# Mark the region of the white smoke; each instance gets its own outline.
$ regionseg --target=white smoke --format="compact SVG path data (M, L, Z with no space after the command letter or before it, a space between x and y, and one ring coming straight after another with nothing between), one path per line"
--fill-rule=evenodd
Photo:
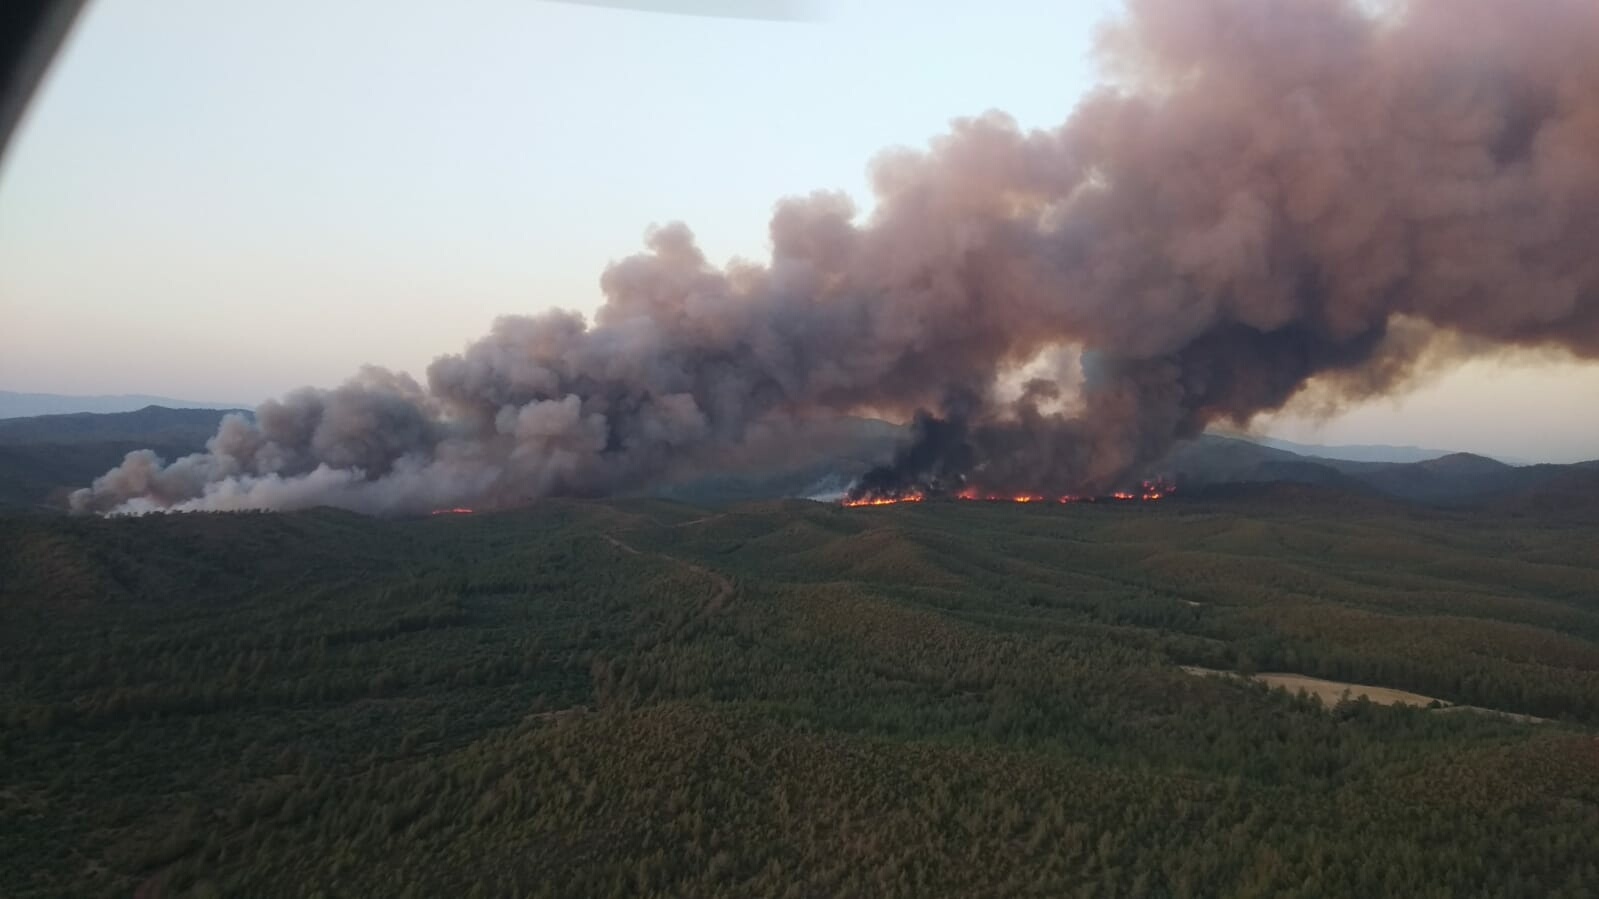
M166 463L139 452L72 498L81 511L303 507L325 503L380 514L632 489L763 446L752 434L861 409L902 416L928 406L958 426L922 429L949 443L917 449L873 481L887 489L931 466L989 486L1060 494L1106 486L1206 424L1278 408L1314 380L1332 396L1355 397L1399 388L1438 333L1460 336L1451 346L1546 345L1599 356L1599 7L1590 0L1133 0L1101 38L1107 80L1056 130L1024 132L1000 112L958 121L924 153L895 152L874 163L875 214L863 222L842 195L825 193L779 202L770 226L771 260L719 269L708 264L682 224L652 232L646 249L603 273L604 304L591 324L570 311L502 318L485 338L432 364L425 384L371 367L335 390L304 389L225 423L204 453ZM1037 359L1081 350L1081 373L1047 368L1019 394L1004 388Z

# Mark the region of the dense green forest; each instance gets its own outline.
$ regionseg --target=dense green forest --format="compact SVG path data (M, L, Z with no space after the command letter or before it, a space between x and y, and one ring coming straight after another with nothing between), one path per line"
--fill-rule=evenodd
M666 501L548 502L514 512L383 521L332 511L97 519L21 515L0 520L0 885L4 896L1143 896L1596 896L1599 878L1599 522L1582 515L1432 510L1307 488L1275 487L1144 504L1047 506L938 502L861 510L790 500L715 511ZM1297 673L1413 691L1447 702L1551 719L1531 724L1479 711L1315 701L1240 678L1195 676L1180 666Z

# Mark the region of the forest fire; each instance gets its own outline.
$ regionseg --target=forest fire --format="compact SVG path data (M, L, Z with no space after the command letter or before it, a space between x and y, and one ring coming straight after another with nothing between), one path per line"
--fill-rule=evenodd
M897 496L886 496L855 499L844 499L841 504L846 507L880 506L920 502L924 500L925 496L919 492Z
M992 493L982 493L972 488L967 488L955 494L954 499L969 501L1006 502L1023 503L1044 502L1048 498L1038 494L1018 494L1012 495ZM1069 497L1062 497L1061 501L1069 501Z
M470 508L458 507L454 508L436 509L429 514L433 516L446 515L465 515L474 514L474 510Z
M1037 503L1054 503L1058 504L1108 502L1156 502L1175 492L1175 486L1161 479L1143 482L1137 491L1118 491L1101 495L1079 495L1073 494L1054 496L1032 493L1006 494L980 491L970 487L943 496L955 501L1026 504ZM922 502L930 496L940 496L919 491L895 496L872 496L842 500L844 507L884 506L910 502Z

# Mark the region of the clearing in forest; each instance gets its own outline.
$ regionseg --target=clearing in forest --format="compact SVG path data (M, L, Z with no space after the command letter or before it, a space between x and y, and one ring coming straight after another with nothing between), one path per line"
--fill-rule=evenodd
M1286 673L1258 673L1251 678L1272 687L1283 687L1292 693L1305 692L1319 699L1323 704L1333 705L1345 699L1356 700L1363 697L1374 703L1385 705L1406 705L1425 706L1435 703L1446 706L1451 703L1428 696L1395 689L1327 680L1303 675ZM1243 677L1236 673L1194 666L1182 666L1183 670L1196 675L1222 675L1232 677Z

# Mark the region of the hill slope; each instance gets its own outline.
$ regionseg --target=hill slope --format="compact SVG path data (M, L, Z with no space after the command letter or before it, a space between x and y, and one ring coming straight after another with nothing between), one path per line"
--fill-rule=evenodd
M1333 487L1356 492L1374 492L1404 500L1434 504L1461 504L1480 503L1525 492L1592 467L1597 463L1515 466L1469 453L1455 453L1417 462L1365 462L1302 456L1288 451L1235 438L1206 435L1179 445L1167 457L1151 467L1151 473L1171 477L1183 488L1192 489L1222 484L1289 482Z
M79 413L0 420L0 507L62 511L67 495L120 463L128 452L149 448L168 460L202 450L227 410L201 409L179 409L151 406L131 412L102 414Z
M1244 439L1268 447L1289 451L1301 456L1359 462L1400 463L1421 462L1451 454L1452 450L1429 448L1408 445L1366 444L1325 445L1303 443L1279 438L1221 431L1218 435ZM1530 464L1524 460L1502 457L1498 460L1515 465Z
M1586 470L1585 464L1513 466L1485 457L1459 453L1411 463L1367 462L1312 457L1236 438L1208 435L1179 445L1146 473L1174 479L1184 491L1216 485L1283 482L1318 485L1354 493L1373 492L1410 501L1434 504L1482 504L1532 491ZM0 506L63 509L65 496L120 462L128 451L149 447L168 460L203 449L226 410L150 407L131 412L108 414L83 413L0 420ZM694 503L723 504L787 497L838 495L859 475L888 458L905 433L901 427L873 419L841 417L752 435L759 449L718 461L708 470L686 471L652 491L656 496ZM1579 503L1570 495L1563 504L1573 508Z
M382 521L341 513L189 515L118 519L0 518L0 876L8 896L387 895L1001 896L1120 895L1581 895L1599 856L1599 565L1595 525L1457 514L1303 485L1232 487L1233 498L1074 506L936 502L867 510L793 501L712 510L661 501L549 502L513 513ZM1538 726L1481 714L1300 699L1241 678L1198 677L1181 667L1299 674L1564 720Z
M222 416L230 412L249 415L246 410L173 408L151 405L134 411L102 414L94 413L72 413L0 420L0 445L54 444L82 444L112 441L173 445L201 446L213 435Z

